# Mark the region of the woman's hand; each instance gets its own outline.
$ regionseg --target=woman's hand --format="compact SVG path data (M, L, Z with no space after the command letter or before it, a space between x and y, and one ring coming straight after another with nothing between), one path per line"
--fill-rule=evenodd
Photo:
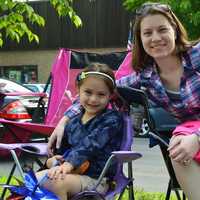
M65 126L69 120L70 119L66 116L63 116L54 130L49 139L47 147L47 151L49 156L53 156L54 151L55 147L55 143L56 144L56 148L59 149L64 133Z
M68 162L64 162L64 163L58 166L52 167L52 168L48 170L48 177L51 179L57 179L61 178L62 179L64 178L66 174L71 173L74 167Z
M189 161L193 159L193 158L200 148L197 135L193 134L189 135L181 135L173 136L171 139L170 143L169 148L168 147L170 157L175 161L179 162L180 163L185 164Z

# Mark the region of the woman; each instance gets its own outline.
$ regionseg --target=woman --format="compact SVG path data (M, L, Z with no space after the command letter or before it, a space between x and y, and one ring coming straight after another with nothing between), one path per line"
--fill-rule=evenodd
M133 59L133 66L134 72L128 76L124 77L117 81L117 86L127 86L137 88L145 87L149 98L157 105L166 109L182 122L200 119L200 42L191 42L188 40L187 33L181 23L177 18L168 5L157 3L145 3L136 12L136 16L134 28ZM195 200L199 199L200 193L198 184L193 185L188 181L191 174L194 174L193 181L200 182L200 166L192 159L200 148L197 135L195 130L191 135L182 134L174 135L171 140L169 150L173 165L178 179L187 196L191 200ZM60 122L50 138L49 147L50 151L57 137L57 145L63 134L63 124L67 123L68 119L75 115L78 111L79 105L75 104L66 114Z

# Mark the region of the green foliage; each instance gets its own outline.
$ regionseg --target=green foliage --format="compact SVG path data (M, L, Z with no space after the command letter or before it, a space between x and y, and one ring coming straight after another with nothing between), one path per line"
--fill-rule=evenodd
M166 196L166 194L161 192L146 192L142 189L140 189L136 188L134 191L135 200L165 200ZM125 191L124 196L123 194L122 200L126 200L129 199L128 192L129 191ZM173 193L170 198L170 200L175 200L177 199L175 195Z
M38 43L39 43L39 37L32 31L28 25L31 24L35 24L42 27L45 26L45 21L43 17L36 13L35 12L33 8L27 3L23 2L19 2L12 0L0 0L0 46L3 46L5 37L9 38L10 39L19 43L22 37L24 37L24 36L28 38L29 42L33 42L34 41ZM77 28L81 26L82 22L78 15L76 13L73 8L73 0L50 0L50 2L53 6L57 12L60 17L62 16L65 17L69 17L72 22Z
M11 177L10 185L19 185L19 181L21 181L17 178L13 177L12 179ZM0 176L0 184L5 184L7 180L8 177L4 176ZM1 195L3 191L3 187L0 186L0 195ZM7 189L6 193L6 197L8 197L10 193Z
M73 0L50 0L51 3L56 10L60 17L63 16L68 16L77 28L81 26L82 24L82 22L80 18L76 13L73 8Z
M169 4L172 8L172 9L176 14L177 16L184 25L188 32L190 39L198 39L200 36L200 27L199 29L200 23L200 1L198 0L180 0L176 1L172 0L151 0L150 2L158 2L165 3ZM126 9L134 12L139 6L145 2L149 2L150 1L144 0L123 0L123 4Z

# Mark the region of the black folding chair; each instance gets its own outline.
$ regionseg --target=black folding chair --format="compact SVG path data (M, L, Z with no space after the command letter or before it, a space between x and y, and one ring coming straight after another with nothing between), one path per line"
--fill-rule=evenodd
M154 145L158 144L160 146L161 152L163 157L170 177L166 194L166 196L165 200L169 200L170 199L171 191L174 191L178 200L186 200L186 197L183 191L181 196L181 189L179 184L176 178L174 170L169 156L169 152L167 150L170 138L171 138L171 133L178 123L178 121L169 113L163 109L159 107L154 107L150 105L148 98L145 92L145 91L128 87L120 87L118 89L123 96L123 93L129 93L129 95L126 100L130 103L135 103L143 106L144 110L144 116L149 127L149 132L150 141L153 141ZM134 102L132 101L134 98Z

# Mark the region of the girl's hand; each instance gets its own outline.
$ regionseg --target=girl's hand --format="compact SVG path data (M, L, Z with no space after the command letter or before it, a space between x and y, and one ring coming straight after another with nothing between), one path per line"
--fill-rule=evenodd
M49 169L50 168L54 165L55 165L56 162L63 163L64 161L63 157L60 155L56 155L50 158L46 161L46 165Z
M59 179L61 176L61 170L60 166L56 166L51 168L48 170L48 175L49 179L52 179L50 180L55 179Z
M66 174L71 173L73 169L73 167L69 162L65 162L59 166L52 167L52 168L48 170L48 177L51 179L57 179L61 178L62 179L64 178Z
M60 165L61 169L63 175L70 173L71 173L74 168L72 164L68 162L64 162L64 163Z
M170 144L168 149L169 151L169 155L173 160L183 164L185 164L193 159L193 158L198 151L200 147L199 145L198 138L195 134L190 134L192 135L181 135L173 136L170 141Z

